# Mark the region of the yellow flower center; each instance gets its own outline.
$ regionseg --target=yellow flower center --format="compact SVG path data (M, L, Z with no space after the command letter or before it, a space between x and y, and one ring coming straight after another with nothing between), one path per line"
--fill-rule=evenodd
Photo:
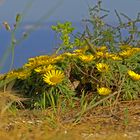
M50 81L55 84L60 83L62 81L60 77L59 77L54 76L50 78Z
M111 94L112 90L111 92L111 89L104 87L100 87L102 88L97 88L98 93L101 95L106 95Z

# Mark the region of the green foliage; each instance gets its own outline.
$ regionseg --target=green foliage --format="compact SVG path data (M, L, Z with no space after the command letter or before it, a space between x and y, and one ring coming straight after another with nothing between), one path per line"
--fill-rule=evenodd
M139 47L140 39L140 31L138 26L140 22L140 14L139 12L135 20L130 18L126 15L122 13L118 13L116 9L115 12L119 22L118 25L114 26L113 24L113 26L109 24L104 21L104 18L108 16L109 12L108 10L104 9L101 7L102 1L100 1L93 7L89 7L89 9L90 19L86 19L82 20L86 23L86 26L84 34L87 38L89 38L91 43L97 45L97 46L101 46L105 45L109 47L110 51L115 52L113 51L117 51L118 47L118 45L123 44L128 44L134 46ZM127 33L127 35L122 34L125 30ZM94 40L97 38L98 38L96 41Z
M119 14L116 10L115 12L117 16L119 21L119 25L115 27L111 26L104 22L104 19L107 15L110 12L101 8L101 2L100 0L94 8L89 7L90 19L84 20L87 24L84 32L80 36L73 34L74 29L71 22L59 23L54 26L53 24L52 28L59 36L60 41L59 47L54 54L51 55L37 56L33 58L29 58L28 62L24 64L22 68L15 70L11 71L0 77L3 84L0 85L7 85L11 80L11 79L15 80L13 89L19 90L22 95L30 100L24 101L25 107L30 108L44 109L51 106L53 110L57 115L57 108L63 109L68 107L73 109L77 106L80 106L80 112L77 116L77 120L87 111L98 105L109 105L124 100L133 100L139 98L140 76L139 70L140 66L139 60L140 54L139 41L140 41L138 37L139 33L136 23L139 23L139 15L135 21L129 18L124 14ZM124 29L128 30L129 34L128 37L122 37L122 30ZM127 19L129 21L124 24L121 18L120 15ZM16 20L18 23L20 20L20 15L17 15ZM7 82L5 82L5 78Z
M82 41L78 38L74 38L74 40L72 43L71 39L72 41L71 37L73 36L71 36L74 30L74 27L72 27L72 23L70 22L66 22L64 23L59 23L55 26L52 26L52 28L55 32L56 30L56 33L60 34L60 40L62 41L60 45L59 46L58 50L56 51L56 55L59 51L63 50L64 51L69 51L74 50L72 49L76 46L82 46L86 43L83 41Z

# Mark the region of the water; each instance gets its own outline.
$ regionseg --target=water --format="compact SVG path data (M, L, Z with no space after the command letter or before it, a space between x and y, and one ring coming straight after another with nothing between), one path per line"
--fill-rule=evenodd
M33 57L40 55L49 54L53 53L58 44L57 41L55 32L51 30L51 26L52 24L54 25L57 23L49 23L48 25L35 30L30 34L28 36L25 40L21 41L23 42L17 46L16 46L15 50L14 59L13 69L21 67L22 65L28 61L28 58ZM0 59L1 61L5 53L10 46L10 33L3 29L0 32L1 37L0 40ZM11 51L9 56L8 56L6 61L4 61L4 65L1 67L0 72L0 73L4 73L8 71L10 67L11 59ZM22 25L22 26L20 30L17 30L16 37L19 38L27 29L31 28L31 25L26 25ZM82 29L82 27L80 23L74 23L73 26L77 29L75 30L80 32Z

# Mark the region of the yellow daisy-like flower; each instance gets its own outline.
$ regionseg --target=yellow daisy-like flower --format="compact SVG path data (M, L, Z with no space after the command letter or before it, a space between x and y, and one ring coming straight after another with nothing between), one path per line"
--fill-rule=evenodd
M97 88L97 92L101 95L107 95L112 93L112 90L108 88L104 87L100 87L102 88Z
M128 70L128 74L132 79L136 81L140 80L140 75L131 70Z
M122 58L117 55L115 55L111 57L111 59L116 60L122 60Z
M23 80L30 76L31 72L30 69L17 69L19 70L15 70L11 71L6 74L6 78L10 78L8 79L13 78L22 79Z
M114 56L116 54L106 52L105 55L106 58L110 58Z
M18 74L15 70L13 70L11 71L6 74L6 78L10 78L8 79L13 78L17 78Z
M64 59L63 55L59 55L53 58L55 62L62 61Z
M100 51L96 52L96 57L99 58L109 58L113 56L114 56L114 54L107 52L103 52Z
M47 66L46 71L48 71L56 69L56 66L54 65L49 64L51 65Z
M79 58L81 60L84 62L89 62L96 59L95 58L93 55L80 55Z
M140 51L140 48L133 48L132 50L136 51Z
M140 52L140 48L133 48L131 49L133 53L134 54L139 53Z
M43 69L45 68L41 66L34 69L34 71L38 73L42 73L42 69Z
M107 51L107 46L99 46L101 47L97 48L97 51L104 51L102 52Z
M131 49L129 50L125 50L119 53L120 56L126 58L132 56L133 54L132 50Z
M73 53L67 52L62 54L64 55L62 56L67 57L73 57L78 55Z
M51 56L45 55L43 56L38 56L33 58L29 58L28 63L24 64L23 68L27 68L34 69L40 66L46 65L53 64L64 59L62 55L57 55L59 56L53 55L49 55Z
M109 66L107 64L103 63L99 63L95 65L97 66L95 67L99 70L97 71L103 72L107 72L109 70Z
M24 69L22 70L17 71L17 78L20 79L24 80L25 79L30 76L31 72L29 69L25 70Z
M96 52L96 56L97 58L104 57L105 56L103 52L99 51L100 52Z
M56 85L62 82L64 78L64 73L62 71L58 70L51 70L49 71L45 74L44 74L43 78L44 82L45 82L50 85Z
M47 55L42 55L44 56L37 56L33 58L29 58L27 63L23 65L23 68L29 68L33 69L41 65L46 65L51 63L52 62L52 58L51 57Z
M48 71L57 69L56 68L56 66L55 65L51 65L51 64L47 66L42 66L38 67L35 69L34 70L35 72L40 73L46 73Z

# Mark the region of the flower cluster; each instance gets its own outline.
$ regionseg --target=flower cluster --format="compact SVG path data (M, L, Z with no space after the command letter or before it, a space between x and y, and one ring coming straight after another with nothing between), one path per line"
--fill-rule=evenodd
M120 95L122 99L134 99L136 95L135 92L139 92L140 80L140 76L139 72L140 66L139 62L140 52L140 48L128 45L122 45L117 47L118 51L111 51L110 46L104 45L97 45L90 43L86 42L83 38L81 39L77 37L72 42L70 36L73 30L71 23L67 22L66 23L51 27L57 32L60 33L61 44L54 54L50 55L43 55L29 58L27 63L23 65L20 69L10 71L7 73L0 76L0 80L8 79L10 81L11 79L16 81L15 83L19 86L17 90L22 89L22 93L24 91L29 98L31 94L32 97L37 96L37 99L43 95L37 93L48 93L52 92L54 96L56 93L63 94L71 96L76 94L79 95L83 91L87 93L92 93L92 97L96 100L102 99L103 97L113 93L113 92L121 89L121 93Z
M106 81L106 79L107 75L111 72L111 68L115 63L112 61L120 62L118 63L122 62L129 57L138 53L140 50L139 48L133 48L129 46L121 46L120 49L121 51L114 53L109 52L107 48L109 47L105 46L100 46L98 47L94 46L96 50L96 54L92 54L92 53L87 45L85 46L77 47L77 49L75 49L71 52L65 52L61 54L57 55L47 55L37 56L33 58L29 58L28 62L26 64L25 63L21 69L11 71L6 74L6 78L15 78L23 80L26 79L31 76L34 71L36 73L38 77L40 76L47 85L54 86L63 82L63 81L66 77L68 79L65 74L67 71L69 63L76 63L76 64L80 69L80 65L84 66L86 63L87 69L89 63L89 66L92 66L98 70L98 73L105 73L101 76L106 76L98 78L104 80L100 81L101 83ZM110 90L104 86L100 87L102 88L97 88L99 95L107 95L111 93L111 90ZM140 80L140 75L131 70L128 70L128 74L131 79L136 81ZM96 73L93 73L93 74L96 80L97 71ZM81 74L81 77L83 77L83 74ZM75 76L76 74L73 73ZM131 54L130 52L131 49ZM75 78L77 81L76 77ZM109 80L108 78L107 81ZM110 86L112 85L107 85Z

